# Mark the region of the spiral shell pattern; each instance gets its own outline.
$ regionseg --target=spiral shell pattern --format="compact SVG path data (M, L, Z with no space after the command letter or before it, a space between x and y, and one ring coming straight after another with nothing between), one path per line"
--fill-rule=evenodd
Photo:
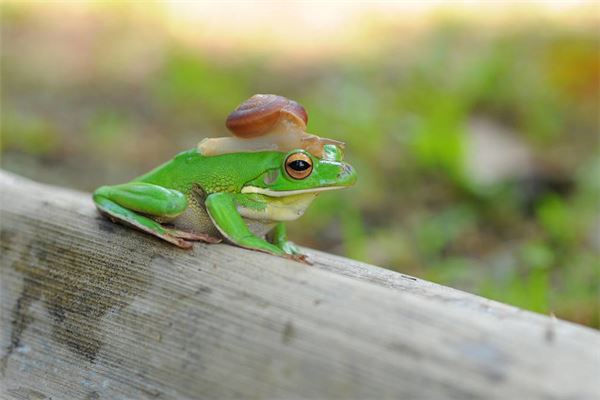
M279 122L283 118L287 118L303 130L306 128L308 117L304 108L298 103L282 96L270 94L257 94L248 99L236 108L227 118L226 123L226 127L237 137L246 139L259 137L271 131Z

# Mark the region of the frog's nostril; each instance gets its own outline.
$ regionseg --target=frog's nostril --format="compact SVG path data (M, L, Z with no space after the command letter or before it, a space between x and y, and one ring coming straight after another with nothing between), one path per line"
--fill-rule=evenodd
M338 176L338 177L342 177L346 175L348 175L352 173L352 167L347 164L344 164L340 173Z

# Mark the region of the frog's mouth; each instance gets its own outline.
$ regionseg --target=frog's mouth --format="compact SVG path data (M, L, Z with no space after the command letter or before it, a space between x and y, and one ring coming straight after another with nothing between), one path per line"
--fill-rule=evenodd
M337 190L347 188L347 186L328 186L315 188L295 190L277 191L258 187L252 186L246 186L242 188L241 193L251 193L260 194L272 197L284 197L297 195L302 194L317 193L325 191Z

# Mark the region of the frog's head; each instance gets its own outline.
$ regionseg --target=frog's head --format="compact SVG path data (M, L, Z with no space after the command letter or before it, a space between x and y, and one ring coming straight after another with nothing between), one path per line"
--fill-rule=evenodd
M242 193L257 193L273 197L282 197L308 193L317 193L323 191L341 189L351 186L356 182L357 176L354 169L348 164L343 162L341 149L334 145L325 145L323 151L323 158L318 158L301 149L296 149L283 156L278 167L269 169L257 178L246 184L242 189Z

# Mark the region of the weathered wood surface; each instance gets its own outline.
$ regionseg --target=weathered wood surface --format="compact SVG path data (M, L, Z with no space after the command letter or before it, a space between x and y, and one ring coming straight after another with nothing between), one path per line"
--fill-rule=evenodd
M227 399L231 398L456 399L600 399L600 333L591 329L525 311L366 264L313 251L316 265L312 267L227 245L196 245L192 251L180 250L151 237L108 222L97 214L88 194L46 186L4 173L0 175L1 280L0 395L2 399Z

